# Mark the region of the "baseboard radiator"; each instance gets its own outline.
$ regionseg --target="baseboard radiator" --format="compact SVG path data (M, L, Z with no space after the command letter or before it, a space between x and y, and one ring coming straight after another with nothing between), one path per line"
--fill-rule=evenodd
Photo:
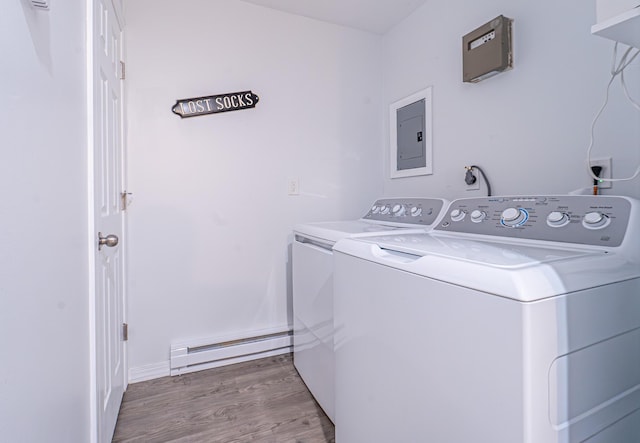
M172 344L170 354L170 372L172 376L208 369L251 360L292 352L292 332L287 329L274 332L269 331L248 337L240 338L223 337L210 340L199 340L188 343Z

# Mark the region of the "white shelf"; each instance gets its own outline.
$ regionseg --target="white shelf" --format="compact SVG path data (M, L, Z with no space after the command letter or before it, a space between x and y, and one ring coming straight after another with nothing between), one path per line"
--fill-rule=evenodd
M593 25L591 29L592 34L596 35L626 44L640 49L640 7L636 7L619 15L597 24Z

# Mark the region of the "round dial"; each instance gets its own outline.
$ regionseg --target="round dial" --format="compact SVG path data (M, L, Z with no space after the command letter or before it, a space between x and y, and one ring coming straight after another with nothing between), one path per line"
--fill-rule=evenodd
M406 210L405 206L400 204L396 204L392 209L392 211L393 215L398 216L402 216L405 214Z
M606 215L602 213L598 212L588 212L583 218L582 223L585 228L590 229L600 229L606 227L610 222L610 218Z
M372 215L373 214L375 214L379 213L380 209L380 207L376 205L374 205L371 210Z
M454 209L450 212L450 216L453 222L454 221L460 221L464 219L466 215L466 212L460 209Z
M479 210L475 210L471 213L470 218L471 216L471 221L475 223L479 223L486 219L487 215L484 211Z
M388 205L381 206L380 213L384 215L389 214L390 210L390 209Z
M410 211L411 215L411 216L416 217L420 216L422 213L422 208L413 206Z
M554 211L549 213L547 217L547 224L552 227L560 227L564 226L568 224L570 220L569 214L562 212L558 211Z
M502 224L509 227L515 227L520 225L524 223L527 219L527 214L524 210L516 208L511 207L506 209L502 212L501 219Z

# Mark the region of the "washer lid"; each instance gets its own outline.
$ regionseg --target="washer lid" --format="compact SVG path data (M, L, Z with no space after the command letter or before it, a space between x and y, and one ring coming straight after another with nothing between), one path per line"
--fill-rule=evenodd
M340 240L334 247L334 251L411 273L484 292L523 301L532 301L640 277L640 266L628 260L621 254L593 249L557 248L550 246L513 244L425 234L399 235Z
M373 237L363 240L368 242L375 243L383 250L389 250L417 256L439 256L447 259L474 263L485 266L490 266L508 269L513 269L539 265L545 263L581 257L604 254L599 251L579 249L513 244L469 239L465 238L415 234L409 235L402 233L404 235L393 235L382 237Z

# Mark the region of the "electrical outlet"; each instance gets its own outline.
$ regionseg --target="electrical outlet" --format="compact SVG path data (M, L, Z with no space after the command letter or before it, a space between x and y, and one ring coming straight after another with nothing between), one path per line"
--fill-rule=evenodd
M603 158L591 159L590 166L598 166L603 167L599 177L608 179L612 178L612 158L610 157ZM607 189L612 187L612 182L608 181L602 181L597 184L600 189ZM593 183L593 181L590 182Z
M480 180L481 178L480 173L475 167L470 170L465 167L465 178L464 176L466 189L468 191L479 190L480 188ZM475 179L475 180L472 184L468 184L467 180L468 174L472 174Z
M288 180L288 195L299 195L299 181L297 178L293 178Z

